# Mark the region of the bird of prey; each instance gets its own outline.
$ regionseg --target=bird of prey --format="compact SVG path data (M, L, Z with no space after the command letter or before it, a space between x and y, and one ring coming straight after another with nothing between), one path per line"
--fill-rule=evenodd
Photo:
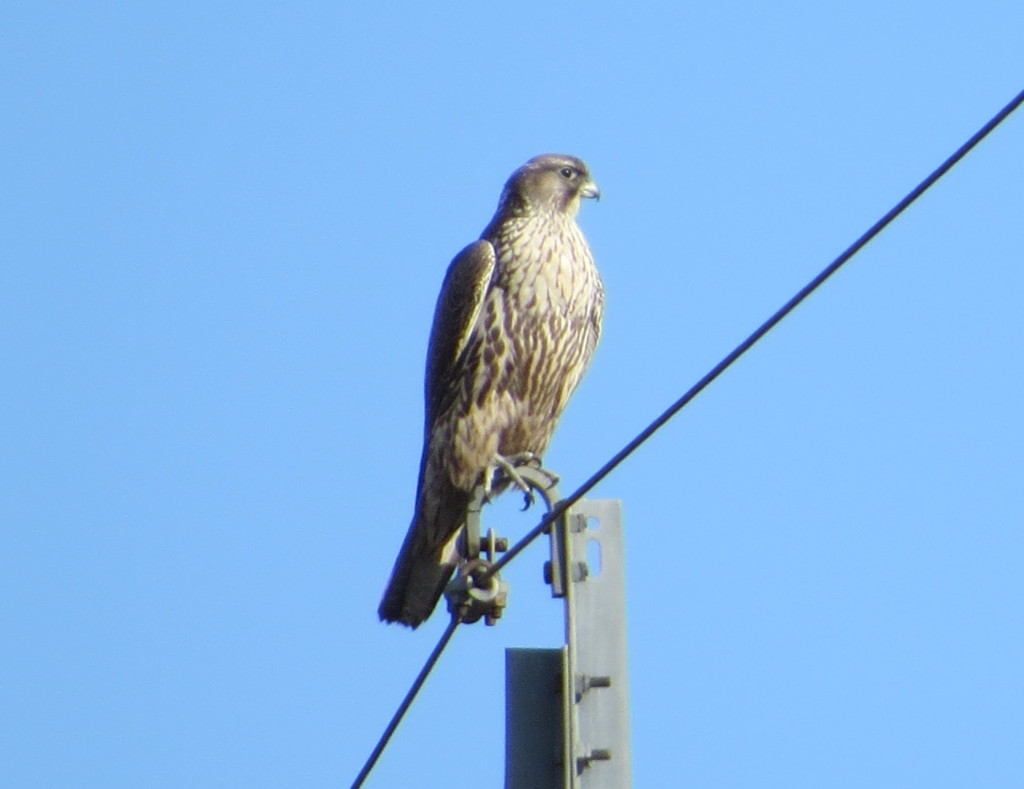
M490 491L499 470L514 478L513 466L519 457L539 457L545 452L562 410L581 379L600 337L603 309L603 286L586 240L575 220L582 198L599 198L599 190L581 159L564 155L544 155L533 158L512 174L505 186L495 215L478 240L463 249L450 264L437 303L427 356L425 391L426 406L424 440L414 515L378 610L380 619L415 627L429 617L459 561L457 538L475 487L483 483Z

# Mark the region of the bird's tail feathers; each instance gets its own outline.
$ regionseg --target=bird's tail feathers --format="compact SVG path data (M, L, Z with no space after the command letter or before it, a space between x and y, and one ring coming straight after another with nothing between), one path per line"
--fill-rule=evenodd
M465 502L460 502L458 507L443 508L451 511L425 514L423 506L419 508L403 544L378 610L380 619L387 622L396 622L414 628L428 618L435 608L460 559L456 546L465 514ZM448 523L448 527L442 530L437 529L438 523Z

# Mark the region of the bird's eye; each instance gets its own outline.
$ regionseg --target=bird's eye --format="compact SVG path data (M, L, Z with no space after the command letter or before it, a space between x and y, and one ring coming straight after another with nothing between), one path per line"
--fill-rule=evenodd
M567 179L570 179L574 177L575 173L573 169L569 167L564 167L559 171L561 176Z

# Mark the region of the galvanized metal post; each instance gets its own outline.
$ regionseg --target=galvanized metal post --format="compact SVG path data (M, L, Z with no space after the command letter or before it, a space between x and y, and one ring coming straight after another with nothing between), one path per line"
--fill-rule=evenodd
M552 596L565 599L566 644L560 649L514 649L506 651L506 789L627 789L631 785L624 565L621 502L581 500L551 530L551 559L545 568L546 579L552 586Z
M618 500L581 500L569 513L568 532L571 562L570 583L566 597L566 620L571 684L568 689L574 702L573 743L574 789L627 789L631 784L631 771L624 562L621 504Z
M505 789L564 789L564 749L562 680L566 655L563 649L506 649L506 754Z

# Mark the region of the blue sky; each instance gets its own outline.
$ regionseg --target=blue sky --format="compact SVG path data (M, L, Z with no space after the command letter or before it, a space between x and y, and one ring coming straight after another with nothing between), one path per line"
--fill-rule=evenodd
M422 367L433 302L449 259L485 227L508 173L532 155L554 150L584 157L604 193L580 215L608 287L605 339L545 458L569 490L588 476L1024 87L1024 7L1019 2L545 3L432 5L407 3L40 3L8 7L0 37L4 123L0 290L2 478L0 485L0 759L5 787L332 787L349 785L446 622L442 613L414 633L378 624L374 609L410 517L420 448ZM636 786L769 787L1018 787L1024 770L1024 536L1021 338L1024 333L1024 117L1015 117L593 493L625 504L634 773ZM558 644L562 613L539 582L540 546L510 565L510 608L498 628L461 628L367 786L502 785L504 648ZM537 521L505 501L488 512L488 523L514 538Z

